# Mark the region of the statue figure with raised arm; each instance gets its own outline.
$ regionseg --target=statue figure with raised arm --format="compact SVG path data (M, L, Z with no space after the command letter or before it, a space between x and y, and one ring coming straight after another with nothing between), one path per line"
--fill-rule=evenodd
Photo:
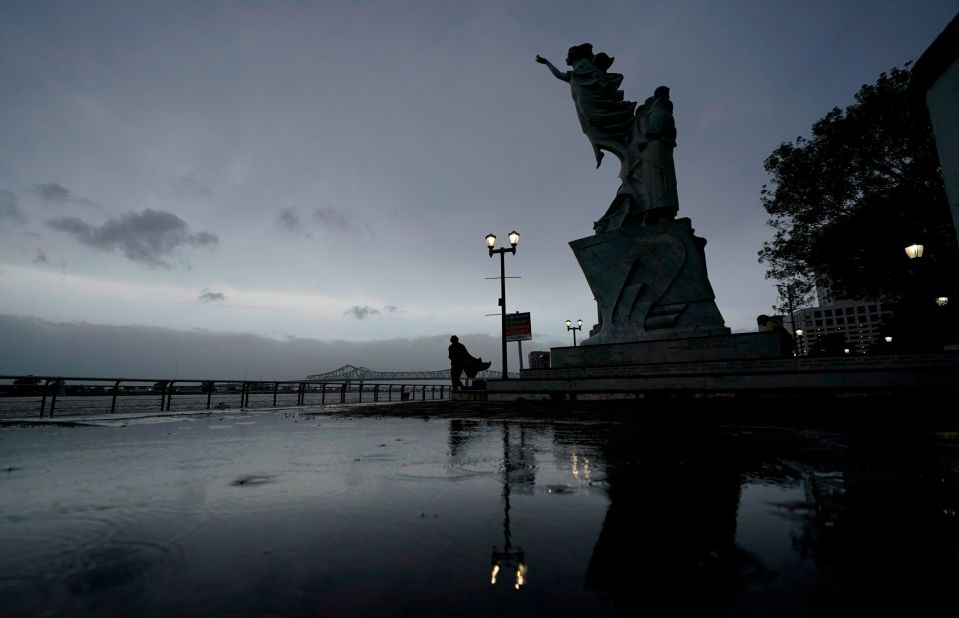
M595 53L590 43L570 47L566 59L569 70L561 71L539 54L535 61L545 65L556 78L569 84L579 124L589 141L598 168L607 152L614 154L620 162L619 177L621 183L604 215L593 224L594 235L569 242L598 304L599 321L582 344L586 350L590 346L675 338L723 336L730 334L718 309L706 271L705 240L696 236L688 218L677 218L678 198L673 152L676 146L676 130L669 88L660 86L640 105L626 99L621 88L623 75L610 72L614 59L605 53ZM582 349L570 355L588 354ZM556 361L562 363L563 351Z
M562 72L546 59L537 54L536 61L545 64L556 78L569 83L574 104L582 129L591 143L597 167L601 165L605 151L613 153L620 161L619 177L622 182L613 201L602 218L593 224L597 234L627 226L667 222L673 220L678 210L678 201L672 151L676 144L676 133L668 87L661 86L638 109L635 102L626 100L620 87L623 79L621 74L607 72L615 59L604 53L594 54L591 43L570 47L566 60L570 70Z

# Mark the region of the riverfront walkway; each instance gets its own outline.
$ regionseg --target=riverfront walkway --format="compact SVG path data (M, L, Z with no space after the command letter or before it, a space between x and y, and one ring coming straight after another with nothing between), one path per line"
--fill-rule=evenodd
M718 425L848 427L874 426L880 428L910 427L935 429L939 431L959 431L959 416L932 395L911 394L905 395L865 395L780 396L766 395L751 397L679 397L671 396L601 400L543 400L453 401L445 400L293 407L269 409L194 410L44 417L28 416L0 419L0 427L37 426L119 426L195 417L227 418L246 415L284 415L308 418L325 417L417 418L427 420L444 418L492 421L583 423L636 423L653 426L672 426L683 431Z

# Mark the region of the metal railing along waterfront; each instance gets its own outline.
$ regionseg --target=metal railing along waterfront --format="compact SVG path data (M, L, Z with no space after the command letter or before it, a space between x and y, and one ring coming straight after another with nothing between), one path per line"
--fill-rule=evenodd
M372 383L349 380L340 382L299 380L218 380L106 378L47 376L0 375L0 417L72 415L114 413L278 408L366 403L450 399L450 385L415 383Z

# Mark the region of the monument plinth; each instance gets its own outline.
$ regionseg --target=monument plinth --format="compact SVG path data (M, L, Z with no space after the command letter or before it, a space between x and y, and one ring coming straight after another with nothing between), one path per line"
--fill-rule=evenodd
M730 333L715 303L715 296L707 276L704 250L705 240L694 235L689 219L683 218L671 222L623 228L573 241L570 245L585 275L599 308L600 320L598 332L584 341L582 345L612 344L656 339L726 335Z

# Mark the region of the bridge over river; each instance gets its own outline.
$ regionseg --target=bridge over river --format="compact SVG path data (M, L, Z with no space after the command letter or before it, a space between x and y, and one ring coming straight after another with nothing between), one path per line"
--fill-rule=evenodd
M309 381L333 381L337 382L356 381L402 380L450 380L450 369L427 371L378 371L363 367L359 367L347 364L326 373L308 375L305 379ZM487 371L478 372L476 379L499 379L503 376L501 371ZM519 372L509 372L509 377L513 379L519 379Z

